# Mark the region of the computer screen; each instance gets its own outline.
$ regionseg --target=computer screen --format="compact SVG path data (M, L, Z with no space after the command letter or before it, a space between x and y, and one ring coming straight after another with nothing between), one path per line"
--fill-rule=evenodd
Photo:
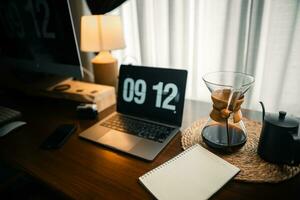
M63 76L70 76L78 78L82 78L82 70L80 57L75 34L69 0L0 0L0 67L21 68L31 71L62 75Z
M121 113L133 116L156 121L163 123L171 124L177 126L181 126L184 105L185 93L187 74L186 70L153 67L126 65L121 65L119 77L117 108L117 111Z

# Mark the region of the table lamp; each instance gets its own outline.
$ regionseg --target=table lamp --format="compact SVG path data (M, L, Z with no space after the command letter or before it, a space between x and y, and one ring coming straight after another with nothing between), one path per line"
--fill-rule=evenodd
M125 47L122 27L121 20L119 16L111 15L92 15L90 16L82 16L81 21L81 50L87 52L100 52L97 56L92 59L95 81L97 83L107 85L116 86L118 74L118 69L117 60L111 55L110 50L120 49Z

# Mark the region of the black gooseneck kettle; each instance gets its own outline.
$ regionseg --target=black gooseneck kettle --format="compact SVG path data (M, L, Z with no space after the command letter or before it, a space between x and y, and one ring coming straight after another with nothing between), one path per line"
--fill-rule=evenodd
M263 120L261 133L258 145L258 149L257 151L261 158L269 162L279 164L283 164L294 165L300 163L300 138L298 134L299 122L295 118L287 117L285 111L280 111L278 115L274 114L265 114L265 109L264 105L261 101Z

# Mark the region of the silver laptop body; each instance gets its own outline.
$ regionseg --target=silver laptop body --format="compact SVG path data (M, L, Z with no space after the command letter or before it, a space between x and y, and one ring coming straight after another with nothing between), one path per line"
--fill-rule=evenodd
M119 82L117 101L117 111L81 133L78 136L106 146L150 161L153 160L178 132L181 125L183 110L187 72L186 70L179 70L160 68L145 67L128 65L122 65L120 69ZM129 133L121 129L115 128L111 128L111 126L107 126L108 123L119 117L135 121L141 123L150 123L154 126L163 126L170 130L168 135L163 140L157 141L152 138L151 139L139 136L136 134ZM161 78L169 84L164 94L155 88L164 89L163 84L157 84ZM141 86L132 87L133 84L148 85L145 87ZM132 88L137 91L132 99ZM176 95L172 96L170 94L175 94L173 90L177 91ZM169 96L169 102L163 102L168 98ZM151 136L155 137L155 130ZM166 79L166 73L169 78ZM168 91L169 87L173 88ZM144 100L142 104L140 100ZM176 85L177 89L173 86ZM170 123L167 122L169 119Z

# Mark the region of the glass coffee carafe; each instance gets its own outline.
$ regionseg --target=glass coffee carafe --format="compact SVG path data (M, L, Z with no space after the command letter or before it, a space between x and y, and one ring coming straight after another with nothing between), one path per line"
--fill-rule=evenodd
M203 76L203 80L211 93L211 97L213 105L213 107L208 120L204 126L202 130L202 138L205 143L210 147L226 152L230 152L243 146L247 139L247 132L244 124L242 118L241 106L244 101L244 95L254 82L254 78L247 74L235 72L215 72L209 73Z

